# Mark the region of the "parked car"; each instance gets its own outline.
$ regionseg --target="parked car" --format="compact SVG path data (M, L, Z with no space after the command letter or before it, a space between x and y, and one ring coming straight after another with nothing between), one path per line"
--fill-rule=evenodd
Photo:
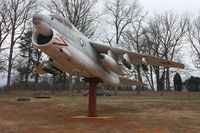
M97 89L96 92L96 96L111 96L111 95L110 91L103 89ZM88 96L89 94L89 92L88 92L84 94L82 95L84 96Z

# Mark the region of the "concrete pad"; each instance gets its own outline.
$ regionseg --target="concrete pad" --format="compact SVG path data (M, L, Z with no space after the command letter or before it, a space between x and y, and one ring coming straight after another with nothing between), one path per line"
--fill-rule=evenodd
M68 118L81 119L114 119L114 117L108 116L99 116L95 117L81 116L72 116Z

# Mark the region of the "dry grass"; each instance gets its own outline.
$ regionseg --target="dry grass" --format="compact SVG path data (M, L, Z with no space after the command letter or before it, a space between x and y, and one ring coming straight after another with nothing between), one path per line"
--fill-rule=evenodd
M97 112L99 116L110 116L113 118L107 119L97 119L75 118L71 116L87 115L87 108L88 98L81 96L67 97L69 96L54 96L50 99L39 99L31 98L31 101L21 102L17 101L18 95L0 95L0 133L69 133L73 132L78 133L119 133L123 132L130 133L200 133L200 97L182 97L168 96L162 97L132 96L124 97L126 96L98 97L97 102Z

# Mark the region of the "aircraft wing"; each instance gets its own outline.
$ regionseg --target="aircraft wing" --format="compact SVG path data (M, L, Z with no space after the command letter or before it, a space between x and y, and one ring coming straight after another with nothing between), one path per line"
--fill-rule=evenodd
M119 48L115 48L110 46L100 44L91 42L91 45L97 50L101 53L107 53L109 49L110 50L114 53L114 54L118 56L122 56L124 54L128 54L128 55L130 59L132 64L141 64L143 63L143 59L145 59L146 63L153 66L158 66L171 67L180 68L184 68L184 64L179 63L172 61L156 57L150 55L146 55L133 52L125 50Z

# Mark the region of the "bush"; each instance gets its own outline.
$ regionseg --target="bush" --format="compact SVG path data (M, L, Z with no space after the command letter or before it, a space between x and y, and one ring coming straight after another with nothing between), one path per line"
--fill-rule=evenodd
M191 77L185 80L184 84L186 87L188 91L200 91L200 77L195 77L191 76Z

